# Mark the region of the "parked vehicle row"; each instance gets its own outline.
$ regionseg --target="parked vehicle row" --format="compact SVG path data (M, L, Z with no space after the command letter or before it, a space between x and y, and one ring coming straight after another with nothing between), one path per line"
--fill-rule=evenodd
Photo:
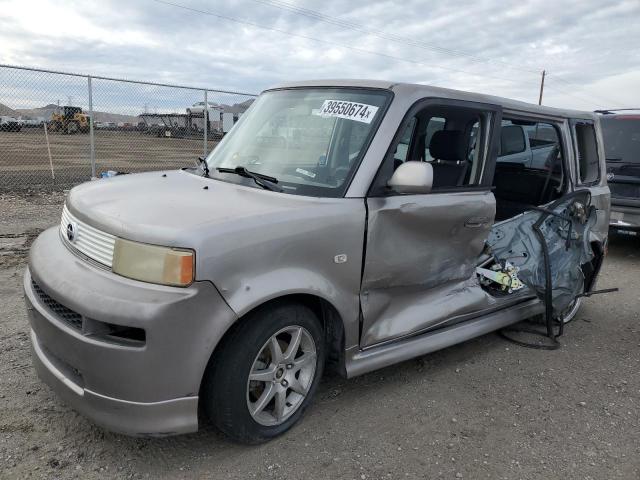
M22 129L22 124L18 120L13 117L7 116L0 116L0 131L13 132L18 132Z

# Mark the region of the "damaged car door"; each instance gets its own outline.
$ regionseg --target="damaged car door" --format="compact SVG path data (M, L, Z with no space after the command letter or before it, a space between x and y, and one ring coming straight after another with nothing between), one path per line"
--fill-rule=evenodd
M572 192L543 207L533 208L513 218L495 224L487 242L487 250L498 265L508 262L516 268L518 280L530 289L551 309L548 316L559 318L564 310L588 288L588 279L585 274L586 267L595 258L589 241L591 231L595 224L597 216L589 189L583 189Z
M475 273L477 261L483 250L495 217L495 198L485 180L485 172L500 126L500 107L461 101L429 100L415 107L405 119L379 171L366 201L368 216L367 221L366 250L360 299L363 317L361 346L365 347L433 328L453 318L486 308L490 300L480 286ZM393 176L410 163L425 162L433 173L432 188L420 193L402 192L391 186ZM395 144L409 136L411 140L400 156Z

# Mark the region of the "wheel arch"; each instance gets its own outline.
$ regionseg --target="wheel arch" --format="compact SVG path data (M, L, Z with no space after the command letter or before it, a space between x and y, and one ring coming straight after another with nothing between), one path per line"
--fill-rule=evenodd
M346 377L346 371L344 365L344 327L343 320L337 309L328 300L316 295L305 293L292 293L269 299L247 311L228 327L214 347L201 378L200 391L201 391L209 369L216 363L216 355L224 344L232 339L236 330L245 322L250 321L252 314L261 309L278 304L301 304L307 306L315 313L323 328L326 351L326 369Z

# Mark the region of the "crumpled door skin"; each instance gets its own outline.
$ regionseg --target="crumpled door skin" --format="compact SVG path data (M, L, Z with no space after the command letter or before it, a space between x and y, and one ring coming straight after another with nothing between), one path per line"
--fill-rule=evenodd
M546 207L547 211L531 210L511 219L495 224L490 233L488 243L492 253L498 261L507 260L519 268L518 276L521 281L535 292L540 299L545 300L546 284L546 268L543 247L533 228L537 224L547 246L552 290L551 297L554 316L559 316L584 289L584 276L581 266L594 258L589 241L589 233L596 222L596 209L591 204L590 192L586 191L579 191L562 197Z
M368 346L437 326L451 317L479 310L494 304L494 299L481 288L475 274L477 259L482 253L495 213L495 200L490 191L409 196L373 197L368 199L368 225L365 262L360 300L363 316L361 345ZM474 228L465 227L465 221L479 218L487 219L486 223Z

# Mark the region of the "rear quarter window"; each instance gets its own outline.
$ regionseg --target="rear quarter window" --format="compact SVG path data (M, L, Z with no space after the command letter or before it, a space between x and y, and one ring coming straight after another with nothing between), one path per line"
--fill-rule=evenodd
M574 123L574 131L578 163L579 180L583 184L592 184L598 181L600 177L600 170L597 143L595 129L593 123L581 122Z

